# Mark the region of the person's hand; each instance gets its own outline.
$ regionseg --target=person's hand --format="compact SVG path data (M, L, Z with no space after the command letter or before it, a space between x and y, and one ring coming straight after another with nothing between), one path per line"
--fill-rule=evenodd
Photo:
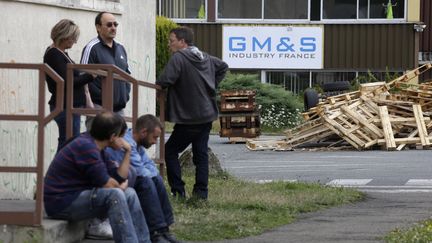
M118 188L121 188L123 191L127 189L128 185L128 180L126 180L118 186L120 187Z
M115 144L115 148L118 149L124 149L126 153L131 151L131 147L129 143L123 138L122 137L118 137L114 142Z

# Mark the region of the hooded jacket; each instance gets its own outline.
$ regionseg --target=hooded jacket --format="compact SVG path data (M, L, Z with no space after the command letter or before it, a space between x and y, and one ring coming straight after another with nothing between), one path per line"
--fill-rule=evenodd
M163 88L168 88L167 101L167 120L177 124L201 124L211 122L217 119L218 115L218 110L216 100L216 92L219 82L223 79L228 68L227 64L221 60L215 57L201 51L194 45L176 52L171 57L163 72L156 83Z

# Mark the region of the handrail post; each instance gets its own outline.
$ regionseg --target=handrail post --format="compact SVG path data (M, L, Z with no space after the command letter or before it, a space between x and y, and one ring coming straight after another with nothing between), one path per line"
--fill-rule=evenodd
M72 67L70 63L67 64L66 81L65 79L66 85L66 107L65 111L66 115L66 139L72 138L73 134L73 116L72 112L73 106L73 84L74 80L73 71Z
M162 131L160 137L159 155L160 165L160 173L162 177L164 176L165 172L165 125L165 103L166 91L160 88L156 90L157 94L157 99L159 103L159 117L160 121L162 124Z

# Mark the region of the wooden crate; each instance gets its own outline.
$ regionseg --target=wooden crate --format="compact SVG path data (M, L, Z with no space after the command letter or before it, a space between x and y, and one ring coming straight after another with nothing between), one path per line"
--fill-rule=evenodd
M239 137L252 138L256 137L260 135L260 118L259 113L240 113L236 114L220 114L219 118L220 122L220 128L221 126L220 135L222 137Z
M257 110L257 105L255 101L256 91L254 90L234 90L230 91L221 91L220 95L221 97L220 106L220 110L222 113L243 112L253 112Z

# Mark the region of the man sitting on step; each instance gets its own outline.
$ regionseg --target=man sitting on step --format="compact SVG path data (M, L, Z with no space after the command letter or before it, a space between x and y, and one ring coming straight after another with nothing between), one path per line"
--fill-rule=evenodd
M128 187L127 178L130 164L131 146L122 137L126 129L126 123L120 115L109 112L102 112L96 116L92 124L90 132L81 134L66 145L56 154L48 169L44 182L44 199L45 211L51 218L64 219L70 221L78 221L97 217L110 219L111 226L115 242L131 242L150 243L149 231L135 189ZM108 159L104 150L108 147L115 149L122 149L124 153L120 167L116 168L113 162Z

